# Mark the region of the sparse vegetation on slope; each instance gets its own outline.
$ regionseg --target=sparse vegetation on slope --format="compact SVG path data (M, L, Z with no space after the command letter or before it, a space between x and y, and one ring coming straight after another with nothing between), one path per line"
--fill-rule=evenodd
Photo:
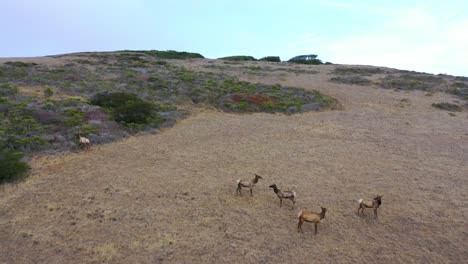
M7 182L12 182L22 178L28 170L29 168L25 162L21 161L22 153L17 152L5 151L0 148L0 184Z
M389 88L405 90L419 90L430 91L437 86L443 83L444 81L442 77L432 75L420 74L402 74L398 76L391 75L386 77L381 81L380 86L383 88Z
M224 57L218 58L222 60L235 61L256 61L258 60L251 56L240 55L238 56L230 56Z
M296 56L287 61L290 62L300 64L316 65L320 65L324 63L319 59L317 59L318 55L312 54L310 55L302 55Z
M361 85L365 86L373 84L372 83L372 81L368 79L358 76L349 76L345 77L340 76L336 77L332 77L330 80L330 81L339 83L343 83L355 85Z
M277 62L281 62L281 61L279 56L268 56L264 57L258 60L261 61Z
M375 74L381 74L386 72L383 69L379 68L375 68L355 67L338 67L331 73L338 75L354 75L369 76Z
M459 112L462 111L462 108L459 106L458 105L445 102L443 103L433 103L432 106L439 109L449 111Z
M106 143L140 131L152 131L160 127L169 127L187 113L176 106L187 101L197 104L207 104L228 112L273 112L292 113L308 111L319 111L332 108L336 104L335 100L316 91L306 91L302 89L277 85L263 85L240 81L235 77L217 73L198 72L181 66L175 66L162 58L180 59L201 57L192 53L169 51L126 51L122 52L84 53L58 56L66 63L51 65L12 62L0 64L0 122L2 126L0 138L4 143L4 148L9 151L21 151L27 154L36 151L77 149L77 142L74 136L79 132L89 138L93 144ZM262 71L261 66L252 66L244 69L253 72Z

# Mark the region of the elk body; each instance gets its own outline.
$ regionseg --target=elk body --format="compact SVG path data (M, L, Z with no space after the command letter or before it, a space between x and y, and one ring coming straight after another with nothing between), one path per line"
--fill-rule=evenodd
M299 223L298 224L298 232L299 232L303 233L302 228L302 224L305 222L310 222L314 223L315 229L315 235L317 235L317 230L319 222L324 218L325 218L325 214L327 210L326 208L321 207L321 211L322 212L318 213L308 210L301 210L298 214Z
M256 174L254 174L255 176L253 179L249 180L243 180L241 179L237 180L237 188L236 193L238 193L241 197L242 195L241 191L242 189L243 188L249 188L251 196L253 196L253 189L255 185L260 180L258 179L262 179L262 177Z
M294 191L281 191L281 190L277 188L276 184L273 184L268 187L273 188L273 190L280 200L280 207L282 207L282 200L284 199L288 199L292 201L292 207L293 209L296 201L296 192Z
M380 206L382 203L382 197L384 196L377 196L370 200L360 199L358 200L359 206L357 212L358 216L360 211L364 214L364 209L367 208L373 208L374 212L374 216L376 220L378 216L377 211L377 210Z
M90 149L90 140L87 138L80 135L82 134L78 133L76 136L79 141L79 145L81 148Z

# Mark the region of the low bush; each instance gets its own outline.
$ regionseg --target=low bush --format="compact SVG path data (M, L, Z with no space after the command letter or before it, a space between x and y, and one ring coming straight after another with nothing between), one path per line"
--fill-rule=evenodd
M158 106L151 102L145 100L132 93L120 92L116 92L112 93L99 93L91 100L91 104L98 105L106 108L110 108L112 113L113 119L124 124L147 124L153 121L161 122L160 117L158 114Z
M431 75L419 74L403 74L399 76L386 76L380 83L381 88L393 88L405 90L420 90L429 91L431 90L443 82L443 78L441 77Z
M32 67L38 65L37 63L27 62L16 61L12 62L14 61L8 61L10 62L5 62L6 66L7 65L18 67Z
M241 56L230 56L224 57L218 58L222 60L235 61L256 61L258 60L251 56L239 55Z
M449 111L459 112L463 110L462 109L460 106L454 104L443 102L445 103L433 103L432 106L439 109Z
M154 104L142 100L137 101L129 101L124 104L114 108L113 113L114 119L118 122L130 123L141 124L147 124L152 118L156 117L157 113Z
M290 62L300 64L319 65L324 63L319 59L317 59L317 55L313 54L309 54L311 55L302 55L296 56L287 61Z
M468 100L468 87L464 88L453 88L448 90L447 92L455 95L465 100Z
M125 50L121 52L132 52L148 54L148 55L155 56L158 58L163 59L183 59L200 58L204 58L204 56L198 53L185 52L185 51L181 52L172 50L165 51L151 50L144 51L140 50L141 51L135 50L136 51L129 50Z
M25 162L21 161L22 153L17 152L13 152L2 150L0 150L0 184L8 182L13 182L24 177L29 168Z
M54 91L51 87L47 86L45 90L44 91L44 96L47 98L51 97L52 95L53 97Z
M0 96L7 96L14 95L18 93L18 87L8 83L4 83L0 84Z
M65 113L68 117L64 119L64 121L67 126L68 127L72 127L82 125L84 121L84 117L86 113L77 108L72 108L65 111L64 110Z
M372 84L372 81L370 80L359 76L343 77L339 76L341 77L334 77L330 79L330 81L335 82L348 84L357 85L362 85L364 86Z
M337 67L333 72L334 74L341 75L352 75L357 74L355 75L369 76L373 74L380 74L385 72L383 69L379 68L374 68L356 67Z
M258 60L261 61L277 62L281 62L281 61L279 56L268 56L264 57Z
M9 111L4 115L1 121L0 132L0 138L5 149L16 151L30 151L37 150L47 142L40 137L44 132L44 128L33 116L33 111L27 107L28 105L28 101L17 104L10 105Z

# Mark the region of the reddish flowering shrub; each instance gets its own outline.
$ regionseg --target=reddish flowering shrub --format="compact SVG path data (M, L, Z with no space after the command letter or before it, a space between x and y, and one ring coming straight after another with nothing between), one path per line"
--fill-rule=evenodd
M274 104L277 100L274 99L266 95L260 94L233 94L228 97L235 103L243 102L247 102L251 104L253 104L257 106L260 106L266 103Z

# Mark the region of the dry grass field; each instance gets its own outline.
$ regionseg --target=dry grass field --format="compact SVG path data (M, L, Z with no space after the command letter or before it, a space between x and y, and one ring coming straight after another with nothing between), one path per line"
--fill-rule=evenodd
M464 110L452 116L431 106L432 103L457 101L456 97L443 93L427 96L421 91L398 91L370 86L359 86L329 82L329 74L337 66L290 66L320 71L314 74L270 71L262 75L245 73L232 67L229 71L245 80L270 84L276 83L318 90L340 100L341 110L286 115L261 113L251 114L231 114L195 106L192 115L158 134L133 137L111 144L94 146L91 150L52 156L36 156L31 162L33 168L30 177L19 183L0 186L0 263L464 263L468 258L468 112ZM297 233L297 212L301 209L320 210L319 204L329 210L319 226L316 237L312 223L303 224L304 234ZM358 198L370 198L377 194L383 195L383 203L379 211L379 220L374 220L372 210L368 209L365 216L356 215ZM292 211L288 200L279 209L279 201L268 185L275 183L282 189L295 190L298 195L297 208ZM250 179L256 173L264 177L255 188L252 198L245 189L242 198L235 195L237 178ZM180 61L195 70L218 71L222 69L203 67L214 63L207 60ZM47 63L54 63L53 58L47 58Z

